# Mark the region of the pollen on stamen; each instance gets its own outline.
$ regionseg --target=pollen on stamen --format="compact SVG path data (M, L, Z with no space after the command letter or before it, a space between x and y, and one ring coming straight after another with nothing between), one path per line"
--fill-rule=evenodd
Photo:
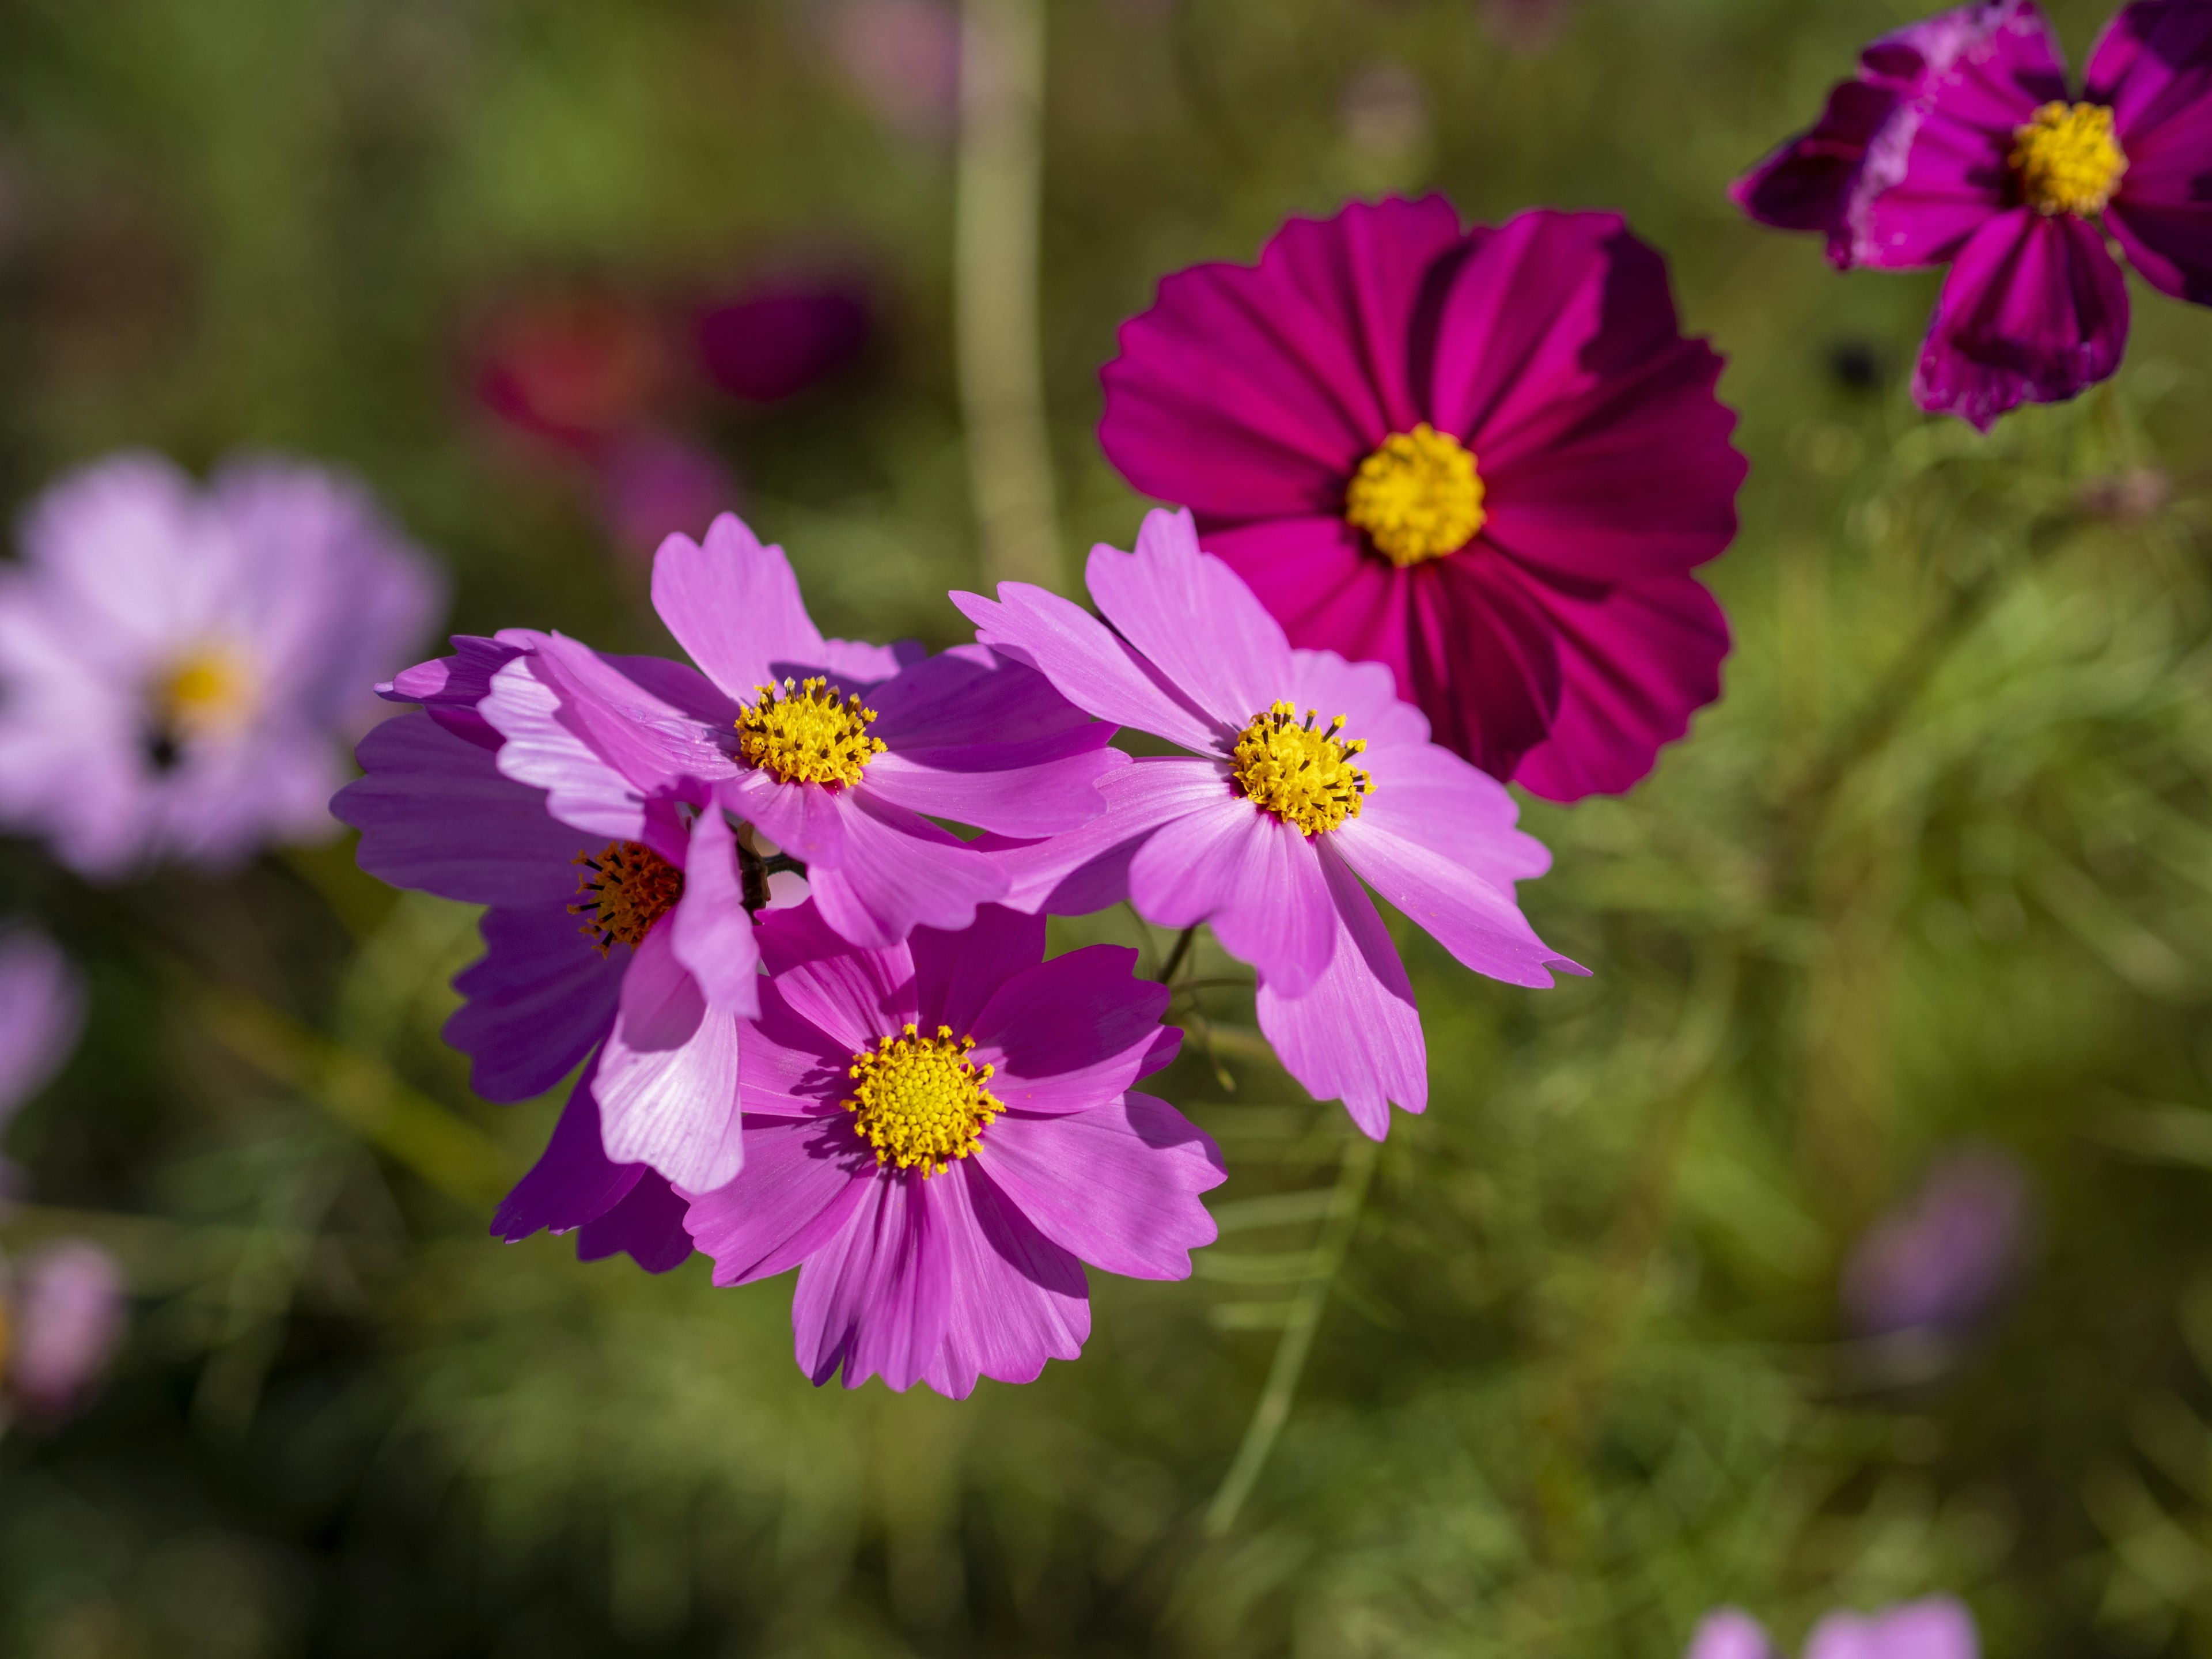
M910 1021L899 1036L882 1036L875 1048L854 1052L848 1072L854 1091L842 1103L854 1115L857 1133L875 1151L879 1168L919 1170L925 1180L976 1150L982 1130L1006 1108L986 1087L994 1073L993 1065L976 1066L967 1057L975 1046L973 1036L955 1040L951 1027L941 1024L927 1037Z
M1310 836L1332 830L1360 813L1364 797L1373 789L1370 775L1350 759L1365 750L1365 740L1344 738L1345 716L1339 714L1324 728L1317 728L1318 711L1310 709L1300 724L1294 703L1279 700L1243 729L1234 751L1231 786L1257 806Z
M824 678L813 677L797 685L788 678L779 685L758 686L759 702L742 711L736 724L741 756L747 763L769 772L781 781L846 787L860 782L868 762L886 745L867 732L878 716L854 693L841 701Z
M1401 569L1457 552L1469 543L1486 522L1485 490L1474 455L1456 439L1423 422L1407 432L1393 434L1363 461L1346 489L1345 520L1364 532L1376 550Z
M599 953L604 957L616 943L640 945L654 924L681 899L684 890L684 872L641 842L611 841L599 853L579 853L571 862L581 866L578 902L567 907L571 914L584 917L581 932L596 939Z
M2116 135L2112 109L2097 104L2054 100L2039 106L2030 121L2014 129L2014 146L2008 158L2027 204L2047 216L2064 213L2087 217L2105 209L2127 169L2128 161Z

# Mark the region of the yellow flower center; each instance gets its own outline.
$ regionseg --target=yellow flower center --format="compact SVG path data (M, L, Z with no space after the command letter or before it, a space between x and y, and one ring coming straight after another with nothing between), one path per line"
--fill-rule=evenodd
M151 691L155 724L165 732L180 734L199 734L235 723L247 710L252 690L245 667L233 653L216 647L207 647L182 658L155 680Z
M884 750L884 743L867 735L867 729L878 717L854 694L841 702L824 678L812 677L796 687L788 678L779 686L759 686L760 702L743 710L737 722L741 755L748 764L768 770L781 781L848 786L859 782L870 759Z
M1474 453L1451 435L1438 432L1424 421L1409 432L1394 434L1362 462L1346 489L1345 516L1348 523L1366 532L1377 550L1401 568L1457 552L1473 538L1485 523L1485 490Z
M2009 157L2027 204L2045 215L2093 215L2105 209L2129 165L2114 131L2112 110L2099 104L2053 101L2040 106L2029 122L2014 129L2014 146Z
M1293 703L1279 701L1245 726L1235 748L1232 781L1237 792L1279 819L1311 836L1336 829L1347 818L1359 816L1364 798L1371 789L1370 775L1349 760L1366 748L1364 739L1346 740L1340 738L1346 719L1339 714L1326 729L1316 729L1317 712L1309 709L1301 726Z
M572 861L584 868L579 883L580 902L568 907L571 914L585 916L582 932L597 939L599 951L604 957L615 942L640 945L655 922L678 902L684 892L684 873L650 848L639 842L614 841L597 854L580 853Z
M848 1074L854 1081L854 1093L842 1104L855 1114L855 1129L876 1151L879 1167L919 1168L925 1179L975 1150L982 1129L1006 1108L986 1090L994 1067L975 1067L965 1056L975 1047L973 1037L954 1040L950 1027L939 1025L934 1036L921 1036L915 1024L908 1023L902 1036L881 1036L875 1049L855 1052Z

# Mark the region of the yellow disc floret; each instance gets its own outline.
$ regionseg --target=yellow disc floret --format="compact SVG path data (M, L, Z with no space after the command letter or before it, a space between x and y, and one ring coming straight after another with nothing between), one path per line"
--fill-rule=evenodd
M2113 112L2105 106L2055 100L2040 106L2029 122L2015 128L2009 162L2019 180L2025 203L2044 215L2093 215L2105 209L2129 165L2114 131Z
M916 1024L908 1022L901 1036L881 1036L875 1049L855 1052L848 1074L854 1081L854 1094L842 1103L856 1115L855 1129L876 1150L879 1168L919 1169L925 1179L975 1150L982 1129L1006 1109L986 1090L994 1067L974 1066L966 1057L975 1045L972 1037L954 1041L950 1026L939 1025L934 1036L920 1036Z
M1451 435L1437 431L1425 421L1406 433L1394 434L1363 461L1346 490L1346 520L1367 533L1377 551L1401 568L1460 551L1485 523L1485 491L1474 453Z
M860 782L867 763L886 745L867 733L878 714L864 706L856 693L841 700L823 678L811 678L797 686L788 678L779 685L759 686L760 702L743 710L737 722L741 756L748 764L767 770L781 781L847 787Z
M579 884L580 901L568 907L571 914L585 917L582 932L597 939L599 953L604 957L616 942L640 945L655 922L678 902L684 892L684 872L641 842L614 841L597 854L579 853L572 861L584 868Z
M151 692L155 723L164 730L195 735L236 724L248 712L252 689L246 669L234 653L211 647L196 651L175 661L155 681Z
M1331 830L1360 814L1364 797L1372 789L1370 774L1349 760L1366 748L1364 739L1345 740L1340 735L1346 720L1340 714L1324 729L1316 729L1317 713L1310 709L1300 725L1294 704L1279 700L1243 729L1236 747L1232 782L1237 792L1277 817L1310 836Z

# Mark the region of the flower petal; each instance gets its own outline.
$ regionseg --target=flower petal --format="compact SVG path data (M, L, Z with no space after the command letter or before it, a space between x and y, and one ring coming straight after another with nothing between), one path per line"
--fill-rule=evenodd
M1780 1659L1761 1626L1747 1613L1732 1607L1722 1607L1704 1616L1696 1629L1684 1659Z
M2212 305L2212 15L2203 5L2168 0L2138 0L2121 9L2107 25L2089 59L2087 98L2113 107L2116 131L2129 164L2106 216L2106 224L2144 278L2170 295Z
M472 1058L471 1085L483 1099L508 1103L535 1098L568 1074L612 1027L631 948L618 943L603 957L562 902L523 909L491 909L479 921L487 953L456 977L453 987L465 1000L444 1027L445 1041Z
M687 1204L664 1177L646 1170L629 1194L607 1213L585 1224L578 1235L578 1261L588 1262L625 1252L648 1273L662 1273L682 1265L693 1254L693 1243L684 1224Z
M757 934L773 988L763 995L763 1015L775 1000L814 1026L847 1056L918 1018L914 957L905 942L876 950L854 946L831 927L811 901L795 907L764 913Z
M1048 1358L1077 1358L1090 1330L1087 1285L1081 1263L1038 1231L969 1160L926 1183L929 1200L941 1226L949 1299L945 1337L922 1376L932 1389L950 1399L966 1399L980 1376L1017 1384L1035 1380Z
M973 1062L996 1067L990 1091L1012 1109L1038 1112L1079 1112L1119 1095L1173 1054L1172 1046L1156 1058L1164 1035L1159 1023L1171 997L1167 986L1133 976L1138 953L1126 947L1093 945L1031 965L1005 981L965 1033L976 1038Z
M676 958L671 945L672 926L664 921L646 935L623 978L618 1016L600 1056L595 1089L606 1152L614 1161L646 1163L685 1190L707 1191L725 1184L739 1171L743 1153L738 1110L739 1038L736 1019L709 1009L697 983Z
M781 546L764 546L737 515L725 513L714 519L702 545L678 533L661 544L653 561L652 594L654 609L690 657L727 696L749 705L775 678L770 663L821 665L826 643L805 609L794 574Z
M925 927L915 929L909 942L915 969L919 1022L926 1030L943 1023L961 1036L975 1034L982 1012L1006 983L1039 966L1043 959L1047 933L1043 918L994 904L979 908L973 927L957 932Z
M1400 690L1428 716L1436 743L1463 757L1498 778L1510 779L1522 757L1547 736L1560 696L1560 665L1554 631L1506 560L1474 552L1437 562L1413 585L1408 649L1412 681Z
M1900 1605L1869 1617L1844 1613L1831 1613L1813 1628L1804 1649L1804 1659L1978 1659L1979 1645L1972 1617L1964 1605L1949 1596L1936 1596Z
M606 1158L602 1144L599 1111L592 1090L593 1070L589 1068L577 1079L543 1155L499 1206L489 1230L494 1236L514 1243L541 1229L556 1233L567 1233L606 1213L629 1194L645 1171L641 1164L617 1164Z
M1509 886L1488 880L1429 842L1426 824L1403 835L1363 818L1346 822L1332 837L1333 850L1396 908L1437 939L1462 964L1489 977L1532 988L1550 988L1553 969L1577 973L1583 971L1541 942L1522 913ZM1285 984L1279 987L1286 996L1296 997L1299 988ZM1449 845L1450 833L1445 830L1437 837Z
M717 1190L693 1197L685 1224L700 1249L713 1259L714 1284L734 1286L781 1273L805 1261L835 1239L877 1178L875 1162L841 1115L835 1121L749 1117L744 1127L749 1146L745 1169L733 1182Z
M1130 898L1140 915L1156 925L1176 928L1208 922L1223 948L1277 981L1289 994L1302 991L1327 964L1335 931L1316 854L1301 831L1236 796L1226 796L1213 806L1164 823L1138 851L1130 864Z
M845 832L836 858L810 861L807 874L810 890L821 915L842 936L858 945L879 949L901 940L917 925L958 930L972 924L976 907L1005 897L1009 878L991 859L913 813L860 789L843 793L838 803Z
M1009 879L1009 891L1003 902L1017 909L1056 915L1086 915L1127 900L1129 865L1144 841L1162 823L1231 798L1222 765L1208 759L1159 757L1139 759L1104 776L1098 786L1108 808L1101 816L1076 830L1042 841L1019 842L989 836L973 844L988 852Z
M793 1328L799 1364L818 1387L843 1368L846 1387L857 1388L872 1376L881 1375L890 1388L902 1391L920 1379L945 1338L951 1298L951 1249L945 1236L947 1220L917 1175L868 1179L842 1230L803 1265L793 1299Z
M672 914L670 946L677 960L696 979L711 1010L750 1017L759 1010L758 951L751 915L745 910L737 864L735 836L721 808L711 803L694 819L685 866L684 893Z
M587 741L533 653L515 659L492 676L492 686L478 709L503 740L496 761L502 776L546 793L545 810L562 823L600 836L641 841L646 833L645 795Z

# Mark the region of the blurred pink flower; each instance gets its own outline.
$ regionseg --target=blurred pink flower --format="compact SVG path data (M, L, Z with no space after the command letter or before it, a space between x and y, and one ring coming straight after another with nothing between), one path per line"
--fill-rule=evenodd
M960 24L957 10L945 0L827 0L817 14L830 53L849 87L886 126L911 137L939 137L950 131L957 112L959 89Z
M680 532L700 539L716 515L741 507L738 482L717 454L696 441L672 434L641 430L617 439L608 446L596 465L601 514L611 534L626 551L649 557L669 534Z
M1978 1659L1978 1639L1972 1616L1964 1605L1950 1596L1933 1596L1865 1615L1840 1612L1827 1614L1810 1632L1803 1650L1803 1659ZM1758 1621L1736 1608L1724 1607L1708 1614L1698 1625L1685 1659L1780 1659L1779 1652Z
M1952 1336L1969 1333L1998 1306L2015 1280L2025 1257L2033 1227L2033 1196L2027 1175L2016 1158L1998 1148L1974 1147L1952 1152L1935 1164L1912 1197L1869 1229L1853 1250L1844 1270L1841 1293L1847 1320L1857 1334L1872 1337L1916 1332Z
M84 1407L104 1376L125 1331L125 1279L119 1267L107 1251L85 1240L64 1240L42 1249L26 1260L16 1278L8 1347L7 1391L15 1407L28 1416L52 1423Z
M46 1085L75 1048L83 1024L83 1000L81 981L57 946L43 934L27 928L12 927L0 932L0 1130L17 1109Z

